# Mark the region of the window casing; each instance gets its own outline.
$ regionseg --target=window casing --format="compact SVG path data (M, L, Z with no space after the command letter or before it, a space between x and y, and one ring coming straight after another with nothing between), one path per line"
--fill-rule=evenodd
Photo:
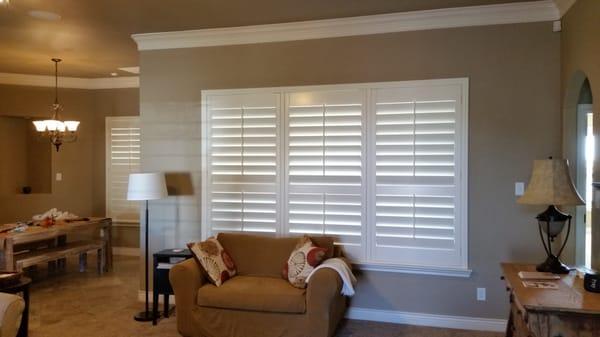
M140 159L141 141L140 134L139 117L106 117L105 126L106 148L106 216L112 218L115 225L139 225L139 203L135 201L131 201L127 200L128 177L130 173L135 173L140 171Z
M250 89L203 91L203 186L202 211L205 237L221 231L263 232L278 235L326 234L335 236L353 262L386 270L399 269L467 270L467 125L468 79L458 79Z

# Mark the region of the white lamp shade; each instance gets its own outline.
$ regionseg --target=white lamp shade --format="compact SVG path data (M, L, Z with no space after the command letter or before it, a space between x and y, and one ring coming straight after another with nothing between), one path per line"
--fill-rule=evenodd
M67 131L69 131L73 132L77 131L78 125L81 123L78 121L65 121L64 123L66 127Z
M33 121L33 123L35 127L36 131L41 132L47 131L46 130L46 125L45 121L41 120L37 120L39 121Z
M55 131L57 130L59 121L55 120L46 120L44 121L46 125L48 131Z
M130 200L155 200L164 198L168 196L166 185L165 177L163 173L135 173L129 175L129 179L127 199Z

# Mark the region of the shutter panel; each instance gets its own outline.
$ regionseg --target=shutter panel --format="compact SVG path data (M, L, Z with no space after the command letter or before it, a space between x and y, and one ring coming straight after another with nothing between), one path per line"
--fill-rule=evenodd
M207 109L210 127L208 137L209 141L208 148L210 154L208 160L209 179L208 200L208 219L211 232L252 232L275 233L279 225L278 210L280 190L278 169L279 153L279 116L280 94L261 93L259 94L221 95L209 96L207 100Z
M457 204L459 192L461 146L457 146L460 142L461 108L461 86L452 85L436 87L390 88L373 90L375 110L372 139L375 143L374 169L375 173L374 200L375 204L374 215L375 233L373 237L375 241L371 248L372 259L379 262L412 265L458 267L462 264L460 246L460 208L465 206Z
M107 188L106 195L107 201L106 205L107 211L107 216L112 218L115 223L126 223L139 222L139 203L136 201L127 201L127 194L129 173L140 172L140 158L141 148L139 117L108 117L106 120L106 140L107 156L106 160L107 168L106 184Z
M365 95L363 90L295 92L286 95L288 125L286 142L287 168L287 231L293 234L325 234L337 237L337 244L344 245L347 254L357 259L364 259L363 228L364 221L363 150L363 116Z

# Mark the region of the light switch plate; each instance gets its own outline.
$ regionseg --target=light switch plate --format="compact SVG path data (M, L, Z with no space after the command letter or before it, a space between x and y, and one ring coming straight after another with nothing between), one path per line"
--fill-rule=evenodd
M477 300L480 301L485 301L486 299L486 288L477 288Z
M60 173L56 173L56 181L62 181L62 173L58 172Z
M515 196L522 196L524 193L525 187L523 182L516 182L515 185Z

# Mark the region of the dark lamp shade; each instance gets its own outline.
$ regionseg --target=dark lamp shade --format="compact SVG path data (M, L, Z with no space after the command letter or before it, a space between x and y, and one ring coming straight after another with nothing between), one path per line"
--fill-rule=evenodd
M577 191L570 176L569 171L568 161L564 159L548 159L544 160L534 160L533 169L531 178L524 195L517 200L518 204L541 205L561 205L565 206L576 205L583 205L584 201Z

